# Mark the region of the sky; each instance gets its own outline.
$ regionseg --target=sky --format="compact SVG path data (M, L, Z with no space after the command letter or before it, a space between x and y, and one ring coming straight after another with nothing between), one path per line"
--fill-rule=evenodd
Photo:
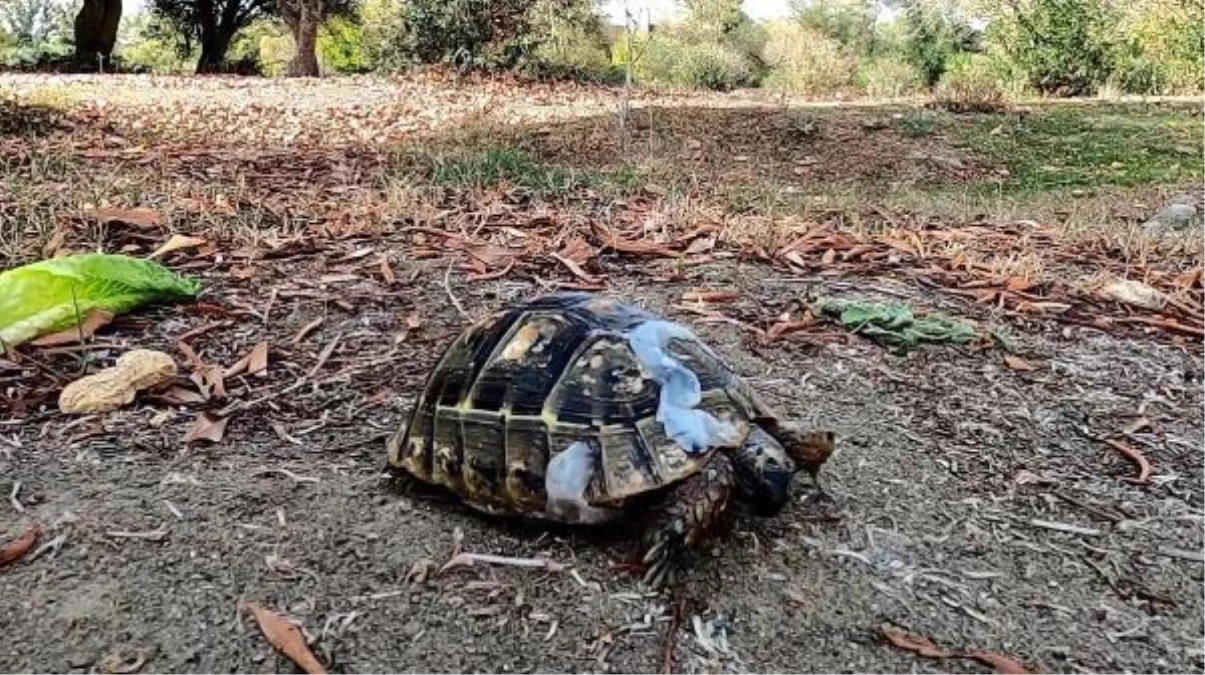
M603 5L605 13L617 23L622 23L625 2L634 14L643 14L646 8L654 21L669 17L680 11L682 6L680 0L607 0ZM743 9L751 17L758 20L781 18L789 15L789 0L744 0ZM123 16L133 16L142 10L145 0L123 0Z

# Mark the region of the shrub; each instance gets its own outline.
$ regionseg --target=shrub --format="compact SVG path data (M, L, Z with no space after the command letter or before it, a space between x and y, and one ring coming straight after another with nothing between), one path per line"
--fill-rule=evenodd
M164 75L191 73L195 71L199 50L193 49L191 54L181 54L178 40L168 34L164 27L151 27L152 18L149 14L143 13L122 21L116 52L119 61L132 70Z
M318 54L324 69L339 73L358 73L367 72L370 68L364 44L363 27L359 21L354 18L345 16L335 16L328 19L323 25L318 38Z
M1031 0L1014 6L1015 12L1004 14L988 26L988 35L1026 75L1030 85L1042 93L1066 96L1089 95L1110 78L1114 70L1115 42L1118 18L1111 5L1104 0Z
M923 85L920 75L914 67L906 63L888 58L868 60L860 64L853 78L855 85L869 97L875 99L891 99L904 97L917 93Z
M793 23L776 23L769 27L767 41L761 57L769 71L764 82L767 87L800 94L815 95L832 94L851 84L857 62L841 46L837 41Z
M692 43L669 35L656 34L649 40L643 55L636 63L636 72L641 79L686 88L700 88L718 91L729 91L737 88L757 85L753 65L748 58L732 47L717 43Z
M998 112L1008 107L1005 92L993 68L991 60L983 55L962 54L951 59L946 72L936 89L935 104L953 112Z
M1146 0L1131 4L1120 26L1120 35L1113 84L1124 93L1153 95L1162 94L1195 93L1205 89L1205 66L1202 56L1205 51L1205 32L1198 7L1194 10L1189 4L1172 0Z

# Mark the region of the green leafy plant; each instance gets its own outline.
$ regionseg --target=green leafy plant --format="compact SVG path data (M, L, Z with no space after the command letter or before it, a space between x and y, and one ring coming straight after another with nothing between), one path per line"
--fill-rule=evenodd
M36 262L0 273L0 344L11 347L42 335L76 326L92 310L103 310L116 315L146 304L194 297L200 290L200 282L182 277L153 261L112 254L85 254Z

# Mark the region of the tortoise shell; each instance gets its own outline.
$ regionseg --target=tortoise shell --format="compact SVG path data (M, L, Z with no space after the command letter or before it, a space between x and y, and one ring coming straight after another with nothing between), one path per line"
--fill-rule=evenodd
M636 496L656 490L694 474L713 449L691 454L669 439L657 417L661 389L629 346L626 335L634 328L657 317L638 308L586 293L564 293L540 297L490 316L466 329L447 349L428 378L406 426L395 431L388 444L390 464L426 482L444 486L474 506L493 513L518 513L541 516L546 504L545 478L550 459L578 440L595 445L597 461L584 498L591 506L619 508ZM697 340L672 340L664 350L697 375L703 392L698 407L735 426L741 439L747 434L758 403L732 370L711 350Z

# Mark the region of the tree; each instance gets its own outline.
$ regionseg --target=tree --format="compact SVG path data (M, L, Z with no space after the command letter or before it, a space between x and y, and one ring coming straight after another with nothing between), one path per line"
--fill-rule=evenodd
M933 2L929 0L907 0L903 8L903 23L905 31L903 50L905 59L918 71L926 86L934 87L945 73L952 58L961 53L978 51L979 35L951 2Z
M874 0L794 0L791 4L796 20L805 28L837 41L847 53L856 56L873 56L877 51L876 28L880 4Z
M1043 93L1072 96L1091 94L1112 75L1115 67L1116 43L1115 28L1119 20L1113 5L1106 0L1005 0L1001 15L989 25L988 34L1026 74L1030 84Z
M257 18L271 11L273 7L271 0L151 0L151 10L155 17L173 31L180 41L181 54L190 52L194 44L199 43L201 48L197 69L197 74L219 72L224 68L227 53L236 34Z
M74 20L74 34L76 55L81 64L91 65L96 64L102 69L110 65L122 13L122 0L85 0Z
M318 29L331 15L351 13L352 5L351 0L276 0L276 6L281 18L289 28L294 38L296 52L288 68L288 76L293 77L316 77L320 74L317 55Z

